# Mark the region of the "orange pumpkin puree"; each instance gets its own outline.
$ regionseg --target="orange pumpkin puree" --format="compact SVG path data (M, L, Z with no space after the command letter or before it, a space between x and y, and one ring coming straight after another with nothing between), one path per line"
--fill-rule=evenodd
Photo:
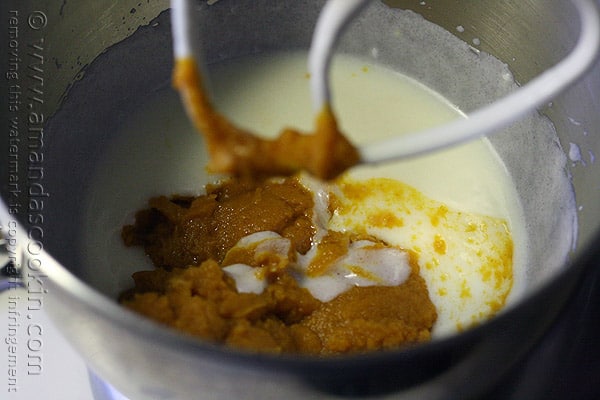
M238 175L289 175L301 170L305 170L322 179L330 179L359 162L359 155L357 150L338 129L335 117L330 107L326 105L317 116L315 122L315 133L305 134L290 128L283 130L277 138L272 140L261 138L236 126L216 111L207 96L195 60L188 58L176 59L173 75L173 83L181 95L187 111L196 128L204 137L210 158L208 166L210 171Z
M233 280L222 268L235 263L245 263L258 269L278 260L266 258L257 260L242 251L230 251L240 238L250 234L263 231L275 231L292 242L291 253L305 254L310 248L315 229L312 223L313 202L311 193L303 187L295 177L273 180L232 178L221 184L207 186L206 194L198 197L159 197L149 200L149 208L138 212L134 224L123 227L122 236L126 245L142 245L157 269L150 271L141 271L132 275L136 286L119 298L123 305L158 322L203 339L251 351L280 353L285 352L325 355L396 348L428 340L437 315L415 260L411 260L411 275L399 286L354 287L327 302L318 301L304 288L300 287L284 264L261 269L268 284L262 293L239 293ZM355 239L350 233L330 232L331 240L327 240L310 274L317 274L327 266L325 261L344 254L348 242Z

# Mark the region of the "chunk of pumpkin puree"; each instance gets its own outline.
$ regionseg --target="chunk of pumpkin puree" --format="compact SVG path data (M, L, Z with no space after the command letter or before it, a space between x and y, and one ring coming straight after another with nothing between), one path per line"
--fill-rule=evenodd
M313 244L316 228L312 225L314 204L310 192L292 177L283 179L254 181L229 180L222 184L208 186L206 195L195 197L156 198L150 201L150 208L139 212L134 225L124 227L122 234L126 244L143 246L157 268L151 271L140 271L133 275L135 286L120 297L123 305L156 321L202 339L250 351L277 353L301 353L323 355L359 352L400 347L428 340L437 315L414 257L410 257L410 275L401 285L353 287L327 302L317 301L306 288L300 287L295 276L297 272L291 265L295 260L293 254L306 254ZM281 258L272 263L278 268L267 268L247 254L231 248L242 238L255 232L272 231L290 240L291 246L285 265L280 265ZM258 293L240 293L234 280L223 268L240 261L250 265L266 283L264 289ZM343 255L355 235L341 232L337 235L348 235L348 240L338 240L326 245L331 246L338 242L344 248L328 250ZM261 262L271 263L270 257Z

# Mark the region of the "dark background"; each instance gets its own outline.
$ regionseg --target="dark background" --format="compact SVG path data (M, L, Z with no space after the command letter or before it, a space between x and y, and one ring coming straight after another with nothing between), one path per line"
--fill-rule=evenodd
M565 399L592 400L600 399L600 259L594 265L590 265L583 276L578 288L553 326L534 348L526 359L520 363L495 387L483 398L492 400L519 399L561 400Z

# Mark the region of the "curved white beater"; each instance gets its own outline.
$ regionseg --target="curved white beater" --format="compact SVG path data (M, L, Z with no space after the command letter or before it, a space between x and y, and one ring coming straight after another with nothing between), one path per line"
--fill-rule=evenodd
M467 118L454 121L440 126L363 145L358 149L363 163L377 163L409 157L445 148L496 132L512 123L537 107L549 101L585 73L595 60L600 44L600 20L594 0L571 0L578 12L581 28L577 44L567 57L514 92L490 104L470 113ZM320 14L313 36L309 56L309 70L311 77L311 88L313 107L317 113L330 102L329 69L335 46L343 31L364 6L371 0L328 0ZM202 57L197 24L194 20L195 14L192 10L193 0L171 0L174 49L175 58L193 57L201 65Z
M316 24L308 57L308 68L310 75L310 85L312 98L313 110L317 113L321 111L325 105L331 104L331 95L329 81L329 71L336 44L345 29L359 13L371 0L328 0L324 6L320 14Z
M170 0L171 10L171 17L173 50L175 59L194 58L199 65L203 65L203 53L200 38L200 30L197 22L194 17L195 13L194 9L195 0Z
M469 114L467 118L454 121L440 126L363 145L358 149L363 163L377 163L399 159L426 153L459 144L486 135L492 134L509 125L535 108L549 101L585 73L595 60L600 44L600 21L597 8L593 0L571 0L578 12L581 28L577 44L567 57L514 92L496 101ZM329 75L329 67L335 44L349 21L368 0L328 0L319 17L314 34L309 55L309 71L311 75L311 86L314 109L318 112L324 105L330 103Z

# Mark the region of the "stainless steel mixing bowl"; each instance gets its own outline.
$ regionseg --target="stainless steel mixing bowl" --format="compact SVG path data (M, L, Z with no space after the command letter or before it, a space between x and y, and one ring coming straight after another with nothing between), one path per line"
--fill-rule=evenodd
M543 117L533 116L490 138L505 163L520 193L531 238L527 295L486 324L451 337L404 350L321 359L291 356L251 355L203 343L158 326L119 307L106 287L111 277L110 271L89 271L81 242L86 191L105 149L132 113L160 88L168 87L172 63L167 1L118 1L71 2L49 1L10 1L1 5L4 16L11 10L20 10L21 16L34 15L21 30L20 41L34 45L23 61L34 66L32 53L44 57L37 69L21 70L21 86L35 89L23 93L19 110L1 109L8 117L18 115L23 124L19 158L26 163L19 170L22 205L10 216L3 214L2 226L10 228L18 220L24 228L19 245L25 256L22 267L25 285L38 279L44 288L44 306L60 330L86 360L93 371L133 399L254 398L301 398L378 395L382 398L462 398L478 395L512 367L547 329L578 282L582 270L598 263L600 242L600 164L593 159L600 153L600 64L596 64L584 78L539 111ZM431 38L397 25L395 11L379 4L369 9L344 37L340 51L372 58L376 47L378 60L426 83L468 111L512 89L512 82L488 85L477 64L484 51L508 65L516 81L523 84L566 55L577 37L579 23L571 3L561 0L534 1L392 0L386 4L412 10L464 40L463 57L454 57ZM213 5L198 1L206 37L208 62L215 62L248 53L307 48L321 1L222 0ZM9 183L9 170L2 169L2 199L10 206L15 186ZM419 46L421 54L399 48L393 34L399 31ZM31 135L44 160L30 159L25 137ZM0 165L12 165L9 147L0 154ZM9 79L2 81L4 93L11 91ZM574 194L577 205L567 207ZM489 88L472 94L475 87ZM4 235L18 235L8 228ZM452 66L444 70L440 60Z

